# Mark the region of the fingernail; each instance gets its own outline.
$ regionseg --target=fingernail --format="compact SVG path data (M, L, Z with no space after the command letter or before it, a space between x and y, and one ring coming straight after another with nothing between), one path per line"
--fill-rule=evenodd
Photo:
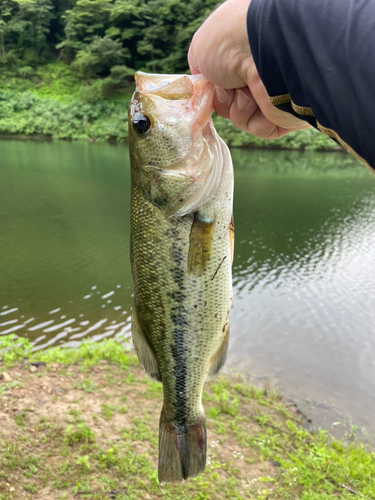
M236 90L236 101L237 107L241 109L244 108L245 108L249 101L249 99L246 94L242 91L240 90Z
M226 91L223 89L219 87L216 87L216 92L217 100L221 103L223 104L227 102L229 97Z

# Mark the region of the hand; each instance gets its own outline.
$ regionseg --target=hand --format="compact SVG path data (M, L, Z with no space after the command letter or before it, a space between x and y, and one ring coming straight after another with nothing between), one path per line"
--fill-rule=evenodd
M246 23L249 0L228 0L213 12L194 35L188 54L188 60L192 74L202 74L216 85L214 104L215 111L221 116L230 119L235 127L263 139L276 139L292 131L310 127L308 123L278 109L270 103L267 92L260 78L250 51Z

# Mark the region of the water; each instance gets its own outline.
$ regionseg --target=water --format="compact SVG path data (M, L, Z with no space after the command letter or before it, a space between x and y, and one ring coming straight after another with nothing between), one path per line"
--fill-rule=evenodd
M231 339L228 365L261 381L264 376L280 384L285 395L299 402L316 423L329 429L336 420L349 420L375 433L375 318L375 177L345 154L334 154L234 150L233 155L235 170L235 200L234 215L236 234L234 269L234 304L231 317ZM127 147L96 144L9 142L0 142L0 334L13 333L28 337L38 349L63 343L75 344L90 336L98 340L108 336L129 335L132 288L129 260L129 163Z
M19 142L0 142L0 214L1 218L0 249L0 332L27 336L39 348L68 341L76 341L91 335L97 339L130 331L129 318L132 289L129 261L129 197L128 152L125 148L103 145Z

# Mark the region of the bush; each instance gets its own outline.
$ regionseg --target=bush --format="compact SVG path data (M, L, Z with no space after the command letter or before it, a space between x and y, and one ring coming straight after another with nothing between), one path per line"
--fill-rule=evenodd
M7 135L32 135L41 134L58 139L115 140L123 143L127 138L127 113L128 99L120 99L111 101L101 98L98 89L91 85L86 92L85 101L75 98L64 102L48 97L42 97L29 91L22 92L12 91L0 91L0 134Z
M30 135L43 134L57 139L109 141L126 142L128 138L127 109L133 89L133 72L125 65L111 66L109 77L96 79L83 83L67 64L59 62L38 67L35 71L29 66L20 66L18 73L30 74L29 78L18 78L9 74L0 74L0 129L0 135ZM235 129L229 121L214 115L214 124L219 134L229 146L272 149L323 150L341 149L334 141L312 128L304 131L294 132L275 141L265 141ZM128 93L123 92L128 88Z

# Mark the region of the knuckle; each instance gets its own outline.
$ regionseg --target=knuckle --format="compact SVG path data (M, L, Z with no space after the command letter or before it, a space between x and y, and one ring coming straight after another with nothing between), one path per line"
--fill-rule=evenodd
M261 139L271 139L276 126L272 123L266 119L258 117L253 118L255 119L250 119L247 124L246 131L251 134Z

